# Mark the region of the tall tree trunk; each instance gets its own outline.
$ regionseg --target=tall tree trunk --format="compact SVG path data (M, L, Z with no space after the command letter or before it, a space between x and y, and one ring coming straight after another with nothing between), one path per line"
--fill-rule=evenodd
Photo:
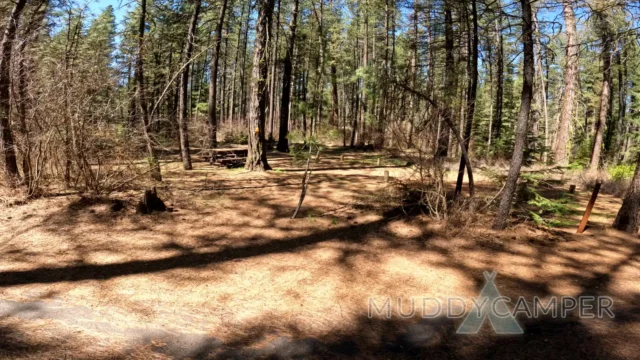
M594 172L598 170L600 163L603 141L604 133L604 129L607 119L608 110L609 110L611 74L611 39L609 35L605 33L603 41L602 57L603 67L603 79L600 100L600 108L599 115L596 121L595 128L595 137L590 162L589 171Z
M277 0L276 21L273 32L275 33L275 40L271 43L272 49L272 62L271 75L269 83L270 87L269 94L269 119L270 123L269 138L270 143L274 139L273 134L274 128L275 106L277 97L276 92L277 87L276 86L277 64L278 50L280 19L281 0ZM273 33L271 36L273 37Z
M332 97L332 110L331 125L339 129L339 118L340 112L339 97L337 79L337 67L336 62L333 55L334 49L333 47L329 52L330 62L331 89ZM330 0L329 5L330 5L329 10L333 15L333 0ZM330 33L331 39L333 39L333 37L329 29ZM330 30L332 25L329 25Z
M621 105L618 109L618 113L614 116L613 112L614 90L612 87L609 98L608 122L606 129L604 144L604 152L606 161L614 163L617 161L617 153L615 147L617 143L616 138L619 131L620 119L621 119L620 114ZM617 90L618 100L618 104L622 105L620 100L623 92L623 88L621 51L616 51L614 56L615 62L618 68L618 85Z
M356 138L358 126L358 122L360 107L360 90L359 92L360 81L356 81L353 85L353 98L354 100L352 118L352 130L349 145L352 149L355 145ZM356 34L355 45L353 51L353 73L356 73L358 67L359 61L359 54L358 49L359 39ZM356 16L356 21L359 19L358 14Z
M314 6L313 10L318 24L317 31L319 46L316 64L316 79L315 90L313 94L313 101L316 107L316 115L315 120L312 120L311 135L317 134L317 127L321 122L323 110L323 84L325 72L325 49L326 45L324 33L324 0L319 0L319 13Z
M361 100L360 125L360 131L357 137L357 141L359 145L365 145L365 133L366 119L369 107L367 101L367 82L366 77L362 77ZM363 69L367 70L368 66L369 30L369 17L368 1L365 1L364 18L364 27L363 56L362 65Z
M469 52L469 81L467 95L467 107L466 122L464 132L464 147L468 152L475 112L475 106L478 82L478 45L479 41L478 32L477 9L476 0L471 0L472 7L473 25L473 33L472 42L470 37L469 41L471 44L471 48ZM458 175L455 192L458 196L461 192L466 162L462 155L460 162ZM472 171L468 171L470 196L473 196L474 188Z
M622 206L621 206L613 224L613 228L632 234L637 234L638 232L639 222L638 215L640 211L640 153L636 162L636 169L631 183L625 195Z
M228 0L222 0L216 31L214 43L214 49L210 67L210 71L208 105L208 110L207 114L209 123L209 145L212 149L217 147L217 129L218 125L217 110L217 88L218 68L223 26Z
M625 133L624 129L627 129L626 113L627 109L627 60L628 55L625 44L623 44L622 55L618 59L618 87L619 91L618 102L618 130L616 136L616 148L619 149L623 147ZM622 161L624 156L624 150L621 155L617 155L616 161ZM619 153L619 151L614 153Z
M537 11L533 16L535 36L535 47L538 78L539 83L538 90L538 99L539 103L538 106L539 110L542 110L544 122L544 145L542 161L547 164L548 158L549 134L548 131L549 123L548 118L547 95L547 91L542 59L542 49L540 39L540 31L537 19Z
M503 111L504 76L504 50L502 30L502 16L499 14L495 22L497 49L496 58L496 83L495 102L492 123L492 140L494 143L500 141L502 129ZM503 11L501 9L500 1L498 1L499 11Z
M444 123L448 123L453 122L453 112L452 105L456 94L455 81L455 66L453 50L454 50L454 39L453 26L452 7L451 0L445 0L445 75L444 85L445 103L445 107L443 115L444 119ZM444 124L440 123L440 131L438 135L438 144L436 154L437 157L447 157L449 145L449 132Z
M0 145L0 151L2 151L4 156L4 170L5 174L8 178L9 185L14 185L18 175L18 170L14 140L9 121L10 113L10 71L12 52L12 48L20 18L27 1L25 0L18 0L5 24L4 33L0 47L0 131L2 134Z
M268 164L265 143L265 129L266 109L268 65L266 53L266 45L268 34L268 30L271 26L271 22L274 5L274 0L259 0L258 3L260 7L257 20L251 81L249 117L249 134L248 155L245 168L251 171L258 171L271 170Z
M332 103L332 110L331 125L338 127L339 125L339 100L337 80L337 68L336 63L332 61L330 68L331 76L331 81Z
M250 3L249 2L248 10L246 15L246 19L244 27L243 44L241 68L240 84L239 113L241 117L243 126L248 125L247 112L246 114L247 106L247 102L246 89L247 91L246 70L247 66L246 65L248 53L247 50L248 46L249 36L248 37L252 10Z
M413 6L412 23L413 36L411 46L411 59L410 70L411 84L412 88L417 89L417 79L418 53L419 38L418 27L418 22L419 0L414 0ZM413 136L414 126L417 117L419 105L417 96L411 93L409 111L409 127L407 137L407 146L412 148L413 142Z
M533 33L532 10L530 0L520 0L522 11L522 34L524 61L523 62L523 84L521 96L521 102L516 127L514 148L509 171L497 214L493 224L493 229L500 230L506 227L510 212L512 199L515 192L523 160L523 156L526 144L526 138L533 94L534 66L534 48Z
M389 76L389 57L390 39L389 35L390 29L390 17L389 0L385 0L384 34L384 47L382 63L382 67L383 77L378 85L379 93L378 91L379 101L377 120L377 126L374 139L376 148L381 150L384 146L384 130L386 119L388 89L386 80Z
M576 21L573 9L573 0L563 0L563 8L566 33L565 66L564 81L564 88L562 100L560 117L553 150L554 154L554 162L559 165L567 165L569 162L569 156L568 152L570 144L569 139L569 130L574 111L578 72L578 61L579 47L578 43Z
M189 72L196 30L201 4L201 0L195 0L193 6L193 11L188 31L184 52L183 68L181 76L180 85L179 114L179 126L180 144L183 166L185 170L192 170L188 132L188 113L187 104L188 90Z
M298 9L299 0L294 0L289 28L290 28L290 32L287 49L284 60L281 103L280 110L279 133L277 148L278 151L283 152L289 152L288 136L289 128L289 115L291 95L293 60L293 56L295 45Z
M141 9L138 27L138 45L136 57L136 64L135 75L137 86L137 94L139 110L142 118L142 127L149 157L150 171L151 178L157 181L162 181L161 171L151 136L152 128L151 130L152 123L148 111L144 79L144 37L146 22L146 0L141 0Z
M231 96L229 110L229 117L227 121L231 125L233 125L234 121L236 93L236 89L237 71L239 59L240 49L241 39L242 41L242 20L244 17L247 5L246 2L243 2L240 19L239 26L241 27L238 31L238 34L236 44L236 48L232 72Z

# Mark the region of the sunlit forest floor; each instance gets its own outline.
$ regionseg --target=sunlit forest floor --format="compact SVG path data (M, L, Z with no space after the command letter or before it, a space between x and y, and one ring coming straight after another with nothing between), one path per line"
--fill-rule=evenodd
M491 213L447 224L424 215L408 216L393 208L395 179L411 175L402 161L373 153L346 152L342 163L339 151L330 151L317 161L299 219L290 219L299 199L302 171L292 166L288 155L272 153L270 163L277 171L250 174L241 169L224 169L197 161L194 172L181 171L178 161L164 166L165 185L157 192L174 211L144 216L134 213L143 188L110 195L128 202L124 211L112 212L108 200L66 195L44 198L0 210L0 358L84 358L101 359L140 358L466 358L633 359L640 353L640 247L639 239L608 229L621 201L605 193L600 196L586 234L575 235L575 227L591 194L580 188L572 200L575 211L566 215L560 228L537 227L530 221L521 221L505 232L490 231ZM496 270L496 284L504 297L604 295L613 297L615 318L602 320L576 318L523 320L524 336L495 336L487 323L478 336L455 335L460 320L438 319L367 317L369 300L424 298L475 297L484 284L483 270ZM480 197L492 198L499 189L478 173ZM568 185L557 181L540 192L565 192ZM389 171L391 182L384 182L384 171Z

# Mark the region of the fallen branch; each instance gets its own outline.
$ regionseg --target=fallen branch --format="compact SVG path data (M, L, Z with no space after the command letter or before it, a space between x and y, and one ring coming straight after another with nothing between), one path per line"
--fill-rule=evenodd
M464 161L465 162L469 179L469 189L470 197L474 197L474 183L473 174L470 161L467 150L464 145L464 141L461 136L459 131L448 116L441 116L455 135L460 147ZM442 106L439 104L428 95L399 82L394 81L395 84L406 91L425 100L432 105L438 115L443 115Z
M486 203L484 207L479 210L478 212L481 212L488 208L497 198L502 192L504 189L506 185L506 181L505 181L502 187L494 197Z
M311 152L312 148L313 147L309 146L309 152L306 164L305 171L303 175L302 182L302 188L301 193L297 207L294 213L291 218L292 219L296 218L300 210L306 194L310 177L312 172L310 168L311 157L312 159ZM316 158L319 154L319 147L316 154Z

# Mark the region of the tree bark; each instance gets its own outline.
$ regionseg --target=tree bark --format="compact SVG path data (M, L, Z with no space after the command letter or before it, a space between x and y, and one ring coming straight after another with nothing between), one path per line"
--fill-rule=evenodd
M511 164L503 193L497 214L492 227L497 230L501 230L506 227L511 207L512 198L515 192L523 160L523 156L526 144L526 138L533 94L534 66L534 48L533 33L532 10L530 0L520 0L522 11L522 30L523 52L524 57L523 66L523 84L521 96L521 103L516 126L515 140Z
M632 234L638 234L639 221L638 216L640 209L640 155L639 155L636 163L636 169L631 183L626 193L621 207L617 215L613 224L613 228Z
M217 129L218 125L217 112L217 81L219 58L221 45L222 31L228 0L222 0L216 31L214 43L214 49L210 67L211 71L209 82L208 111L207 113L209 124L209 145L212 149L217 147Z
M192 170L192 164L190 154L190 149L188 133L187 105L188 93L189 72L196 30L201 4L201 0L195 0L193 6L193 11L188 31L184 52L183 69L181 75L180 85L179 112L179 128L180 144L183 166L185 170Z
M248 157L245 166L246 169L252 171L260 171L271 170L268 164L265 143L265 128L267 91L266 82L268 74L268 63L266 55L266 45L268 34L268 30L271 26L271 21L274 5L274 0L259 0L259 4L260 8L257 20L254 47L254 56L252 70L250 97L249 118Z
M298 8L299 0L294 0L289 28L290 28L290 34L286 53L283 66L282 94L281 99L279 127L279 135L277 147L277 150L281 152L289 152L288 135L289 130L288 126L289 122L289 114L291 95L291 88L293 64L293 53L295 48Z
M27 0L18 0L5 24L4 33L0 47L0 131L2 134L0 145L0 151L2 151L4 156L4 170L5 174L8 178L9 185L14 185L18 176L18 170L14 140L9 121L10 113L10 71L12 52L12 48L20 18L26 4Z
M569 161L569 156L568 152L569 146L569 131L574 109L577 84L578 68L578 60L579 48L577 34L576 22L572 4L573 0L563 0L563 9L567 40L565 52L566 61L565 65L564 86L560 117L556 138L553 150L554 154L554 162L559 165L567 165Z

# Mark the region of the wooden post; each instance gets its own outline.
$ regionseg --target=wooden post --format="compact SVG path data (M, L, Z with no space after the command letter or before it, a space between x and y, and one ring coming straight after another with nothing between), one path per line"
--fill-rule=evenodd
M385 184L387 182L389 182L389 172L390 171L386 170L384 172L384 180Z
M381 158L378 158L377 161L377 166L380 166L381 164Z
M596 201L598 195L602 184L599 182L596 184L592 194L592 196L589 202L580 224L577 231L578 234L582 234L584 232L588 222L588 220L590 216Z
M343 153L340 157L340 160L343 164L344 162L344 155Z

